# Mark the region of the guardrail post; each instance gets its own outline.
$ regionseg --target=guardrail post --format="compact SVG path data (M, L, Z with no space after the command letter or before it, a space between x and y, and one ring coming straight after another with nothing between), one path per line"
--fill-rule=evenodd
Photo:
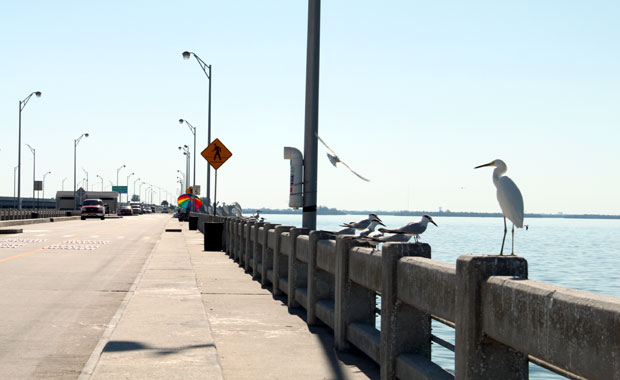
M279 287L279 281L281 273L280 266L281 244L282 238L281 234L284 232L288 232L294 227L288 226L279 226L275 228L276 237L274 247L273 255L272 272L272 293L274 297L278 296L282 293Z
M263 222L255 222L255 228L253 233L252 262L252 278L255 279L257 278L259 273L258 266L261 261L260 259L262 255L262 250L261 239L262 235L260 235L260 228L266 224Z
M261 237L262 250L261 255L261 266L260 271L261 281L261 285L265 286L269 281L267 274L267 271L271 262L270 249L268 243L269 230L273 229L278 225L270 223L265 223L263 233Z
M353 236L337 236L335 249L336 253L336 260L334 282L335 286L334 299L334 332L336 349L345 351L348 347L346 332L347 325L350 321L352 316L355 312L353 309L353 302L357 303L364 302L363 297L357 297L358 295L351 294L351 288L349 280L349 252L352 247L356 245Z
M529 378L527 356L485 336L482 328L481 299L481 288L484 281L492 276L512 276L523 279L527 279L527 262L524 258L515 256L480 256L464 255L457 258L456 271L457 280L456 291L456 319L455 378L459 380L508 379L525 380Z
M316 307L319 297L317 286L317 242L328 238L328 235L322 231L311 231L309 234L309 254L308 258L307 291L307 321L308 325L315 325L319 322L316 313Z
M290 309L300 306L299 305L295 298L296 289L305 283L307 283L307 273L300 273L299 269L300 265L297 261L297 237L301 235L309 235L310 230L306 228L294 228L290 231L291 241L291 251L288 258L288 300L287 307Z
M245 229L245 241L244 258L243 263L244 261L244 269L246 273L250 271L250 257L253 256L253 245L251 241L252 235L252 228L257 223L254 221L247 221Z
M398 302L397 285L397 266L400 259L406 256L431 257L431 246L424 243L385 243L381 251L382 259L381 321L380 370L381 380L396 379L396 359L402 352L412 352L429 359L431 355L431 324L430 315L421 311Z

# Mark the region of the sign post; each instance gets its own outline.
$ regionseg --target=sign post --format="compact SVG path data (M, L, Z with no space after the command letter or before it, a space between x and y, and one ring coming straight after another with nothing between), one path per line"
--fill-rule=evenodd
M215 171L214 195L213 210L213 216L217 215L216 213L217 195L217 171L221 165L229 159L233 155L220 140L216 138L200 154L210 163L211 167L213 167Z

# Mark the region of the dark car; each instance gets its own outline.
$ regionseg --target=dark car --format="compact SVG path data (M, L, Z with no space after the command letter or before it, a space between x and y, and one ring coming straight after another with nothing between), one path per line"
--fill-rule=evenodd
M104 221L105 217L105 205L101 199L87 199L83 201L81 209L81 220L85 220L88 217L95 217L99 218Z
M127 205L125 205L121 207L120 211L120 215L133 215L133 211L131 206Z

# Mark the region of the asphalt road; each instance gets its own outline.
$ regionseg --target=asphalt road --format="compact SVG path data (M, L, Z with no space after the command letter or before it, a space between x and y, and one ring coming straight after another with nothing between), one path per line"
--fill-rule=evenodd
M0 379L77 379L106 328L149 256L170 218L168 214L148 214L117 219L74 221L23 226L24 233L15 235L0 235Z

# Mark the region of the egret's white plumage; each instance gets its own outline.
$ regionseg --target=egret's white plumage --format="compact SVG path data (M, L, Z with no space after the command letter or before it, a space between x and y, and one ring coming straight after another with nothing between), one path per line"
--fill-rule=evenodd
M514 256L514 227L523 228L524 212L524 207L522 195L516 184L507 176L502 175L507 172L507 166L502 160L497 159L489 163L475 167L475 169L483 167L491 166L495 167L492 178L493 182L497 189L497 198L504 217L504 234L500 251L500 255L502 255L505 241L505 237L507 232L506 217L513 223L512 232L512 253Z

